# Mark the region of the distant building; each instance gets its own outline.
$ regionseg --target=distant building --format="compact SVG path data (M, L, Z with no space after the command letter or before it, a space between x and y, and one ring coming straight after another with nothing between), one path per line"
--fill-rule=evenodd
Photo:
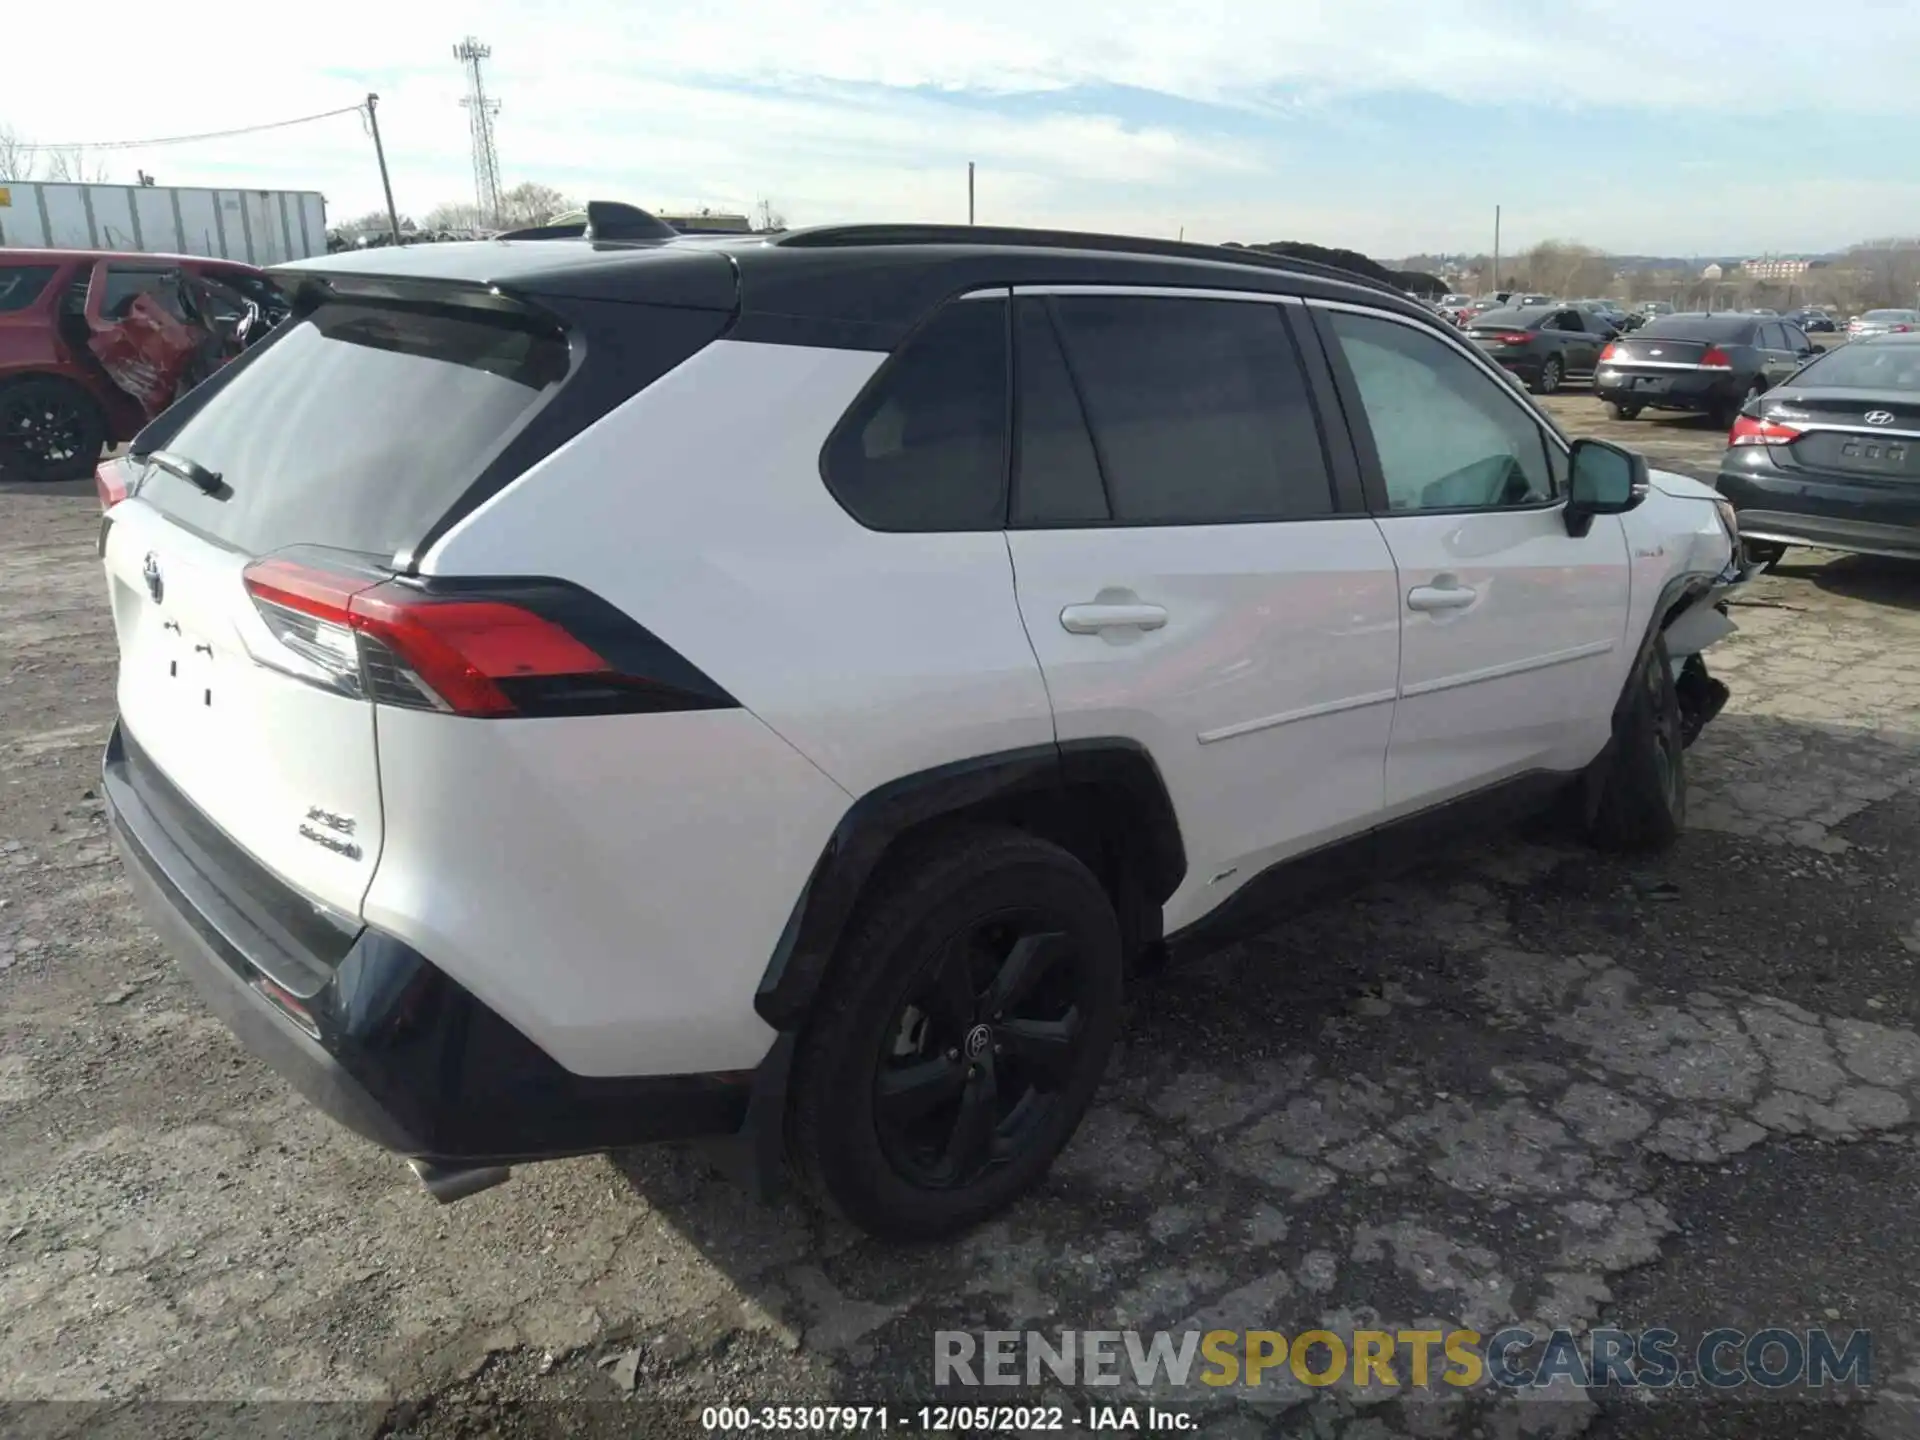
M1804 276L1813 263L1809 258L1769 258L1746 260L1741 267L1744 274L1757 279L1786 281L1798 279Z
M696 213L675 213L657 212L658 218L682 233L750 233L754 228L748 216L713 212L703 210Z

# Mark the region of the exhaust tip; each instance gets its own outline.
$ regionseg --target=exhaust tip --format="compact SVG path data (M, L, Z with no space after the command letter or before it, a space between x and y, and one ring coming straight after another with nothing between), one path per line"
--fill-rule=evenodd
M449 1167L418 1159L409 1159L407 1163L430 1195L441 1204L448 1205L503 1183L511 1176L511 1168L506 1166Z

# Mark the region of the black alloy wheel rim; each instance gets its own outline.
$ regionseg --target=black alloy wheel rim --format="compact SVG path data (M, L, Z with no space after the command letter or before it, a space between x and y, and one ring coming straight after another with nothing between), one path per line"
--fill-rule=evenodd
M1078 1067L1087 1032L1086 980L1073 939L1032 911L1005 911L972 922L940 948L915 981L883 1033L874 1084L875 1121L882 1152L898 1176L921 1189L960 1189L1019 1158L1041 1139Z
M85 428L84 416L77 402L57 397L34 398L28 399L0 400L0 447L10 446L30 459L45 466L76 458L82 447Z

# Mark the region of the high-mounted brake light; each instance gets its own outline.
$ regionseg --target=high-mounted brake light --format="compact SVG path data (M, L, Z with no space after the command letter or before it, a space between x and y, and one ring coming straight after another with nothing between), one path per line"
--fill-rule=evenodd
M1793 427L1757 418L1741 415L1736 418L1729 434L1728 447L1756 446L1773 446L1789 444L1800 437L1803 432Z
M1723 350L1717 346L1711 346L1701 356L1698 362L1699 367L1705 369L1720 369L1729 370L1733 368L1731 357Z
M271 557L248 566L244 582L269 632L295 663L257 654L256 659L345 694L385 704L479 718L727 708L738 702L630 619L584 592L558 582L505 580L445 593L374 575L351 576ZM572 619L622 650L626 662L617 664L573 630L560 610L572 610Z

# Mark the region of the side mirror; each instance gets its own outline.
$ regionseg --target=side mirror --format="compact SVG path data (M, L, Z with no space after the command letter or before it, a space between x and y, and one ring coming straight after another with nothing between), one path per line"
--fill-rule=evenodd
M1563 514L1568 535L1579 539L1589 533L1595 516L1624 513L1633 509L1645 498L1650 484L1645 457L1602 440L1584 438L1574 441L1571 451L1569 495Z

